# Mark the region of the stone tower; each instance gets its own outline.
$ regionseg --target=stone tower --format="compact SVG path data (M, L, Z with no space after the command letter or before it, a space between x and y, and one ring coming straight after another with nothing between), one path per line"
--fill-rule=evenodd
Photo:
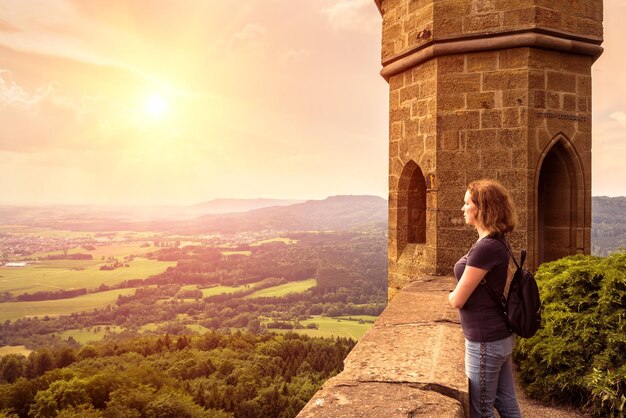
M475 232L464 224L461 211L463 195L469 182L482 178L496 178L511 191L518 209L519 226L511 238L514 249L528 248L528 266L535 269L540 263L572 254L590 252L591 204L591 65L602 52L602 0L375 0L383 18L382 51L382 76L389 81L389 297L417 276L450 274L454 263L476 239Z

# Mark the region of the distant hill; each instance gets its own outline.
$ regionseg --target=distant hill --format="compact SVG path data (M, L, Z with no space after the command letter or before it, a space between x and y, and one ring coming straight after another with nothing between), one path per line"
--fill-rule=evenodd
M205 215L180 225L185 232L204 232L213 231L227 233L273 229L278 230L344 230L367 226L386 229L387 221L387 201L381 197L364 195L351 196L335 196L320 200L312 200L287 206L274 206L253 210L243 213L234 213L218 215Z
M257 199L217 199L192 205L193 209L206 214L227 213L244 212L261 208L275 206L287 206L303 202L303 200L270 199L259 198Z
M626 249L626 197L614 197L598 196L592 198L592 234L591 238L593 255L605 256L620 249Z

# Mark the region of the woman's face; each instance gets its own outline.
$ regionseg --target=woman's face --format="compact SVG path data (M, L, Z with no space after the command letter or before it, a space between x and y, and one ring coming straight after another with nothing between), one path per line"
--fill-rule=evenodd
M475 226L477 207L471 199L470 192L471 191L467 190L464 197L464 204L462 208L463 213L466 224Z

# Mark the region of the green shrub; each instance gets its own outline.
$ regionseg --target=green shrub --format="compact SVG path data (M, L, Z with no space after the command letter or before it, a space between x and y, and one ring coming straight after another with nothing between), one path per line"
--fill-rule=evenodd
M577 255L541 265L536 276L543 304L542 327L536 335L529 339L518 339L515 351L515 359L528 394L539 399L580 405L586 407L594 416L624 416L626 399L626 253L618 253L605 258Z

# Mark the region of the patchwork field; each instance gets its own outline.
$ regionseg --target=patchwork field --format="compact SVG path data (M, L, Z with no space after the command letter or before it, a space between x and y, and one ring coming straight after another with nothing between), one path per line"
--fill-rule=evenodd
M291 282L281 285L275 286L257 291L245 297L246 299L250 298L265 297L281 297L286 295L290 293L298 293L303 292L311 288L316 286L317 280L313 278L309 279L295 282Z
M73 298L67 299L26 302L10 302L0 303L0 321L13 320L24 317L30 317L35 316L42 317L46 315L51 316L68 315L74 312L92 311L97 308L104 308L109 304L113 305L117 299L118 295L129 295L134 294L135 290L133 287L128 289L121 289L89 294Z
M118 333L124 330L121 326L112 326L99 326L88 329L88 328L69 330L56 334L60 339L66 340L71 337L82 345L99 341L108 334L113 333Z
M368 322L361 324L357 321L318 316L313 316L312 319L301 321L299 322L306 327L309 323L314 323L318 325L319 329L301 329L289 330L269 329L268 331L279 333L285 333L290 331L315 337L344 337L360 340L373 324L377 317L364 315L362 318L373 322Z
M10 354L14 354L27 356L34 350L31 350L27 348L23 345L18 345L20 346L4 346L0 347L0 357Z
M250 244L250 246L259 246L265 244L271 243L280 242L284 243L288 245L297 243L299 241L288 238L281 237L277 237L275 238L267 239L255 242L255 243Z
M99 260L48 260L22 267L0 267L0 292L10 292L16 295L41 291L66 290L80 288L95 289L101 284L113 285L131 279L143 279L151 275L159 274L177 263L153 260L142 258L136 258L127 262L130 267L120 267L114 270L99 270L99 266L105 263Z

